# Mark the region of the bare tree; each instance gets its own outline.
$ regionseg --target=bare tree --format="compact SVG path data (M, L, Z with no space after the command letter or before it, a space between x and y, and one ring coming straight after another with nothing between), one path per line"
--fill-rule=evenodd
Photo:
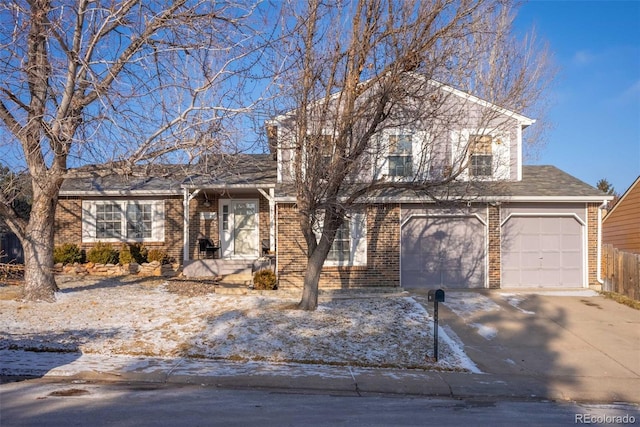
M25 256L25 299L54 301L57 288L53 274L54 217L60 188L69 167L90 163L109 164L114 168L126 169L133 165L167 158L175 153L186 153L187 160L221 144L232 115L247 112L243 89L243 70L252 64L256 51L247 21L256 6L248 1L177 0L172 2L129 0L107 1L79 0L75 1L17 0L0 5L0 142L6 155L2 160L16 169L22 165L31 177L33 202L29 220L15 212L11 191L0 191L0 214L22 242Z
M513 112L533 113L551 76L546 53L531 39L517 41L512 34L512 11L509 2L497 0L404 0L364 0L329 2L308 0L291 2L282 26L291 34L279 51L286 53L282 87L289 102L282 106L283 113L270 124L278 127L278 143L282 153L283 179L295 184L299 223L306 245L307 263L300 309L314 310L317 306L319 280L322 267L348 211L374 193L390 189L412 189L434 200L444 198L451 187L473 182L469 177L469 150L482 150L485 135L467 135L459 132L461 128L492 129L505 133L515 128ZM386 135L387 129L419 129L410 136L414 139ZM418 148L409 161L403 155L409 143ZM437 143L449 140L457 131L458 145ZM508 156L500 161L507 166L514 160ZM510 179L498 171L493 175L502 180ZM389 150L399 155L390 159ZM500 169L500 164L491 164L492 169Z

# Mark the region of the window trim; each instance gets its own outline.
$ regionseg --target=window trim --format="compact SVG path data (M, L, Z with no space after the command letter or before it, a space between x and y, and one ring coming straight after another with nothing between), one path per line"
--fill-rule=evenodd
M386 138L387 146L386 167L387 176L392 177L395 179L405 179L413 177L413 163L414 151L413 146L414 133L415 132L403 129L396 129L387 131ZM398 165L395 166L395 170L392 171L392 159L404 159L402 168L404 172L403 174L397 174ZM409 138L408 139L409 148L398 149L398 145L404 142L406 145L407 141L400 141L401 137ZM396 142L392 144L392 138L397 138Z
M103 242L112 243L135 242L141 243L154 242L164 242L164 229L165 225L164 216L165 209L164 204L164 200L155 200L136 199L132 200L82 200L82 243L89 243ZM151 237L132 238L128 237L129 224L128 219L128 207L134 205L151 205ZM120 236L116 237L97 237L98 229L97 206L103 206L110 205L117 206L120 217Z

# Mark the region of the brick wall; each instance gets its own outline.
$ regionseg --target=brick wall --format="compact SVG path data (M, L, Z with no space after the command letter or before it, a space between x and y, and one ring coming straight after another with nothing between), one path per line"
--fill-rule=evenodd
M400 250L399 252L400 231L399 226L400 210L398 204L370 205L366 208L367 221L367 266L324 267L320 279L320 288L337 288L399 286ZM280 289L302 288L305 269L307 264L306 245L298 221L296 206L292 204L279 204L277 208L278 276Z
M587 203L587 219L588 263L588 285L599 285L597 278L598 269L599 267L597 261L597 244L598 216L599 203Z
M82 199L76 198L60 198L56 211L54 243L57 246L67 243L75 243L82 249L89 251L95 244L82 242ZM182 218L183 214L182 197L177 196L164 199L165 219L164 242L145 242L144 245L149 249L158 249L166 251L169 257L180 263L182 262L182 243L183 239L182 228ZM119 243L112 243L114 248L118 249L120 245ZM122 200L122 198L110 198L113 200ZM108 200L106 197L99 200ZM147 198L143 200L153 200Z
M500 288L501 284L501 212L499 207L489 205L488 208L488 269L489 288L495 289Z

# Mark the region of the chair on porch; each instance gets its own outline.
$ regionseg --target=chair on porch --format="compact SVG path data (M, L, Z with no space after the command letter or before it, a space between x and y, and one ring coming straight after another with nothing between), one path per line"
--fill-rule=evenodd
M209 258L209 254L211 254L211 258L216 258L216 255L220 248L220 241L213 242L207 238L198 238L198 247L199 249L198 254L198 258L202 258L204 254L204 258Z
M261 242L261 250L262 256L266 256L269 255L270 249L270 240L268 239L263 239Z

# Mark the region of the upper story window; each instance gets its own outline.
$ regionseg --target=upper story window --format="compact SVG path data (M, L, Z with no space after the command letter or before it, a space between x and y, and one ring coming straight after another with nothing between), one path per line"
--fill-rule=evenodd
M493 175L493 155L492 151L493 139L491 135L471 135L469 141L469 150L470 154L469 169L469 175L473 177L489 177Z
M413 171L412 142L412 136L409 134L399 134L397 135L389 135L389 157L388 155L389 173L390 176L399 176L403 177L412 175Z

